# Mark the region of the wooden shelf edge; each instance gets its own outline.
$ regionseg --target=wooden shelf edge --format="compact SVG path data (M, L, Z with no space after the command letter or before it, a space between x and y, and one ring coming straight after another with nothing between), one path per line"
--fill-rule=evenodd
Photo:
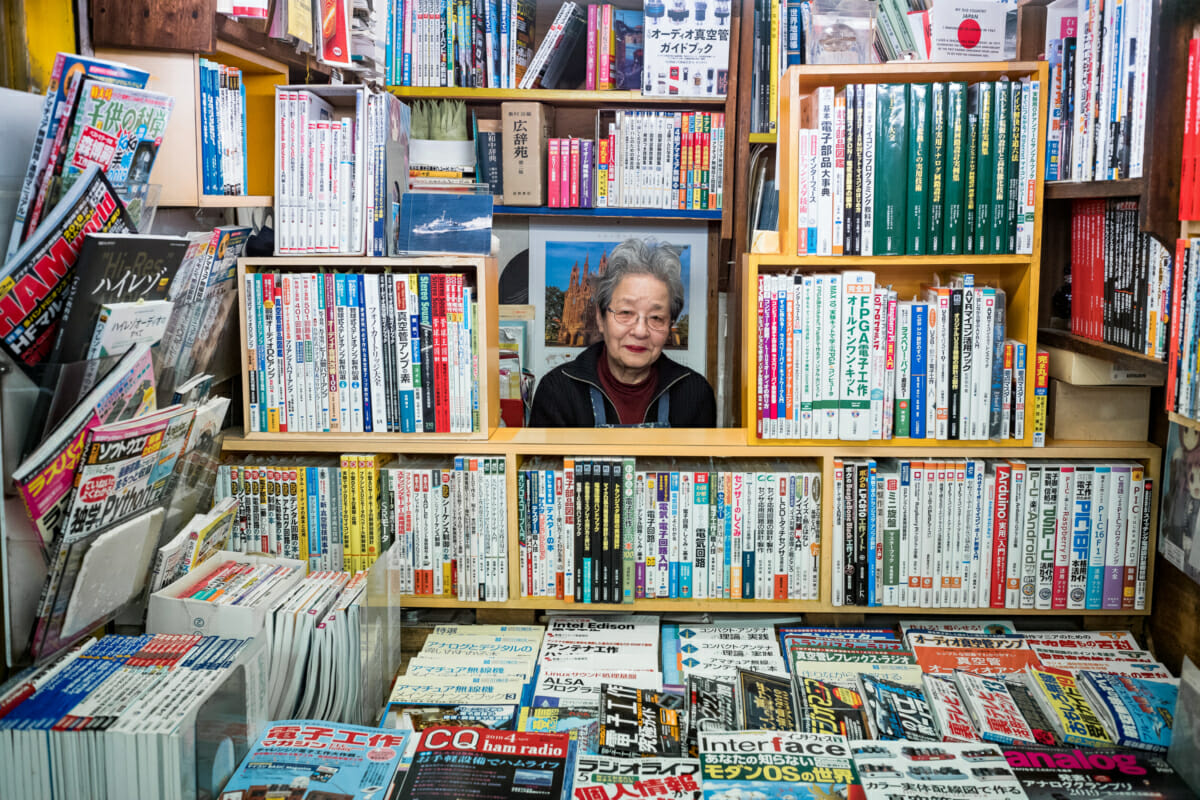
M1047 181L1044 185L1044 196L1046 200L1064 199L1121 197L1140 196L1146 187L1143 177L1118 180L1082 182L1068 181Z
M418 99L456 99L478 102L537 101L570 105L593 105L616 104L723 107L726 103L726 97L696 97L674 96L667 97L645 96L639 91L610 91L476 88L454 87L409 87L390 85L386 88L398 97Z
M1129 349L1084 337L1055 328L1038 328L1038 345L1049 345L1070 351L1143 370L1154 376L1165 378L1167 373L1166 363Z
M218 195L201 195L198 199L197 206L201 208L248 208L271 207L275 204L273 195L222 196Z
M661 456L665 451L683 457L741 458L752 457L791 458L852 457L889 454L900 455L904 447L835 441L818 443L752 445L747 443L744 428L711 429L621 430L518 428L496 428L490 438L463 439L421 434L246 434L233 430L225 431L223 449L230 453L331 453L368 450L381 453L460 454L469 450L484 455L572 455L581 457L615 455L642 457ZM911 447L913 454L941 457L1058 458L1102 458L1115 452L1130 458L1153 458L1159 453L1158 446L1143 442L1080 442L1052 441L1045 447L995 443L979 447L932 440L928 445Z
M722 210L695 210L616 208L573 208L529 207L498 205L492 210L495 215L584 217L605 218L690 220L707 221L719 221L722 217Z
M1135 610L998 609L992 608L934 608L883 606L868 607L854 606L835 606L827 602L794 600L672 599L660 598L621 604L568 602L546 597L523 597L500 602L460 601L455 598L414 595L402 595L401 606L427 608L472 606L470 607L546 610L576 610L581 612L682 611L735 611L753 613L761 611L857 615L872 614L894 614L910 616L946 616L977 615L981 617L1032 616L1149 616L1151 609Z
M792 266L801 267L852 266L902 267L909 266L935 267L999 265L1026 266L1032 263L1033 256L1026 254L971 255L877 256L827 256L749 253L745 255L759 267Z
M1167 414L1169 421L1200 432L1200 420L1196 420L1173 411L1168 411Z

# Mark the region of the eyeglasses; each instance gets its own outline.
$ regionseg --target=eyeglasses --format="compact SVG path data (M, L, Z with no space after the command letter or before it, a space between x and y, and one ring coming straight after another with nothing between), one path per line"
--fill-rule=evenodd
M670 319L668 315L661 313L657 313L646 315L641 315L634 311L625 309L617 310L606 308L606 312L611 313L615 321L623 327L634 327L639 319L643 319L648 329L660 333L666 331L670 326Z

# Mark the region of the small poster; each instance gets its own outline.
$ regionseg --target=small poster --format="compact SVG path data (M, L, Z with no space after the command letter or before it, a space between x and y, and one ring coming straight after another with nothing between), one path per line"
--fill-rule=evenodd
M645 2L644 7L644 62L642 72L642 93L648 96L722 97L727 93L728 83L731 4L726 0L669 0L669 2Z
M931 61L1005 61L1006 20L1010 5L995 0L952 0L933 4L931 22Z

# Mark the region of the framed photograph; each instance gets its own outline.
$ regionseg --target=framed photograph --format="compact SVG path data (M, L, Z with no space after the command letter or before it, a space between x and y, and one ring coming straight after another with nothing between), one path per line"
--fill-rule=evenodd
M536 309L529 345L529 367L539 379L554 367L574 359L584 348L600 338L591 294L595 279L606 267L608 254L620 243L632 237L679 247L685 298L684 306L663 353L704 375L706 362L707 288L708 263L706 223L652 223L531 219L529 231L529 301Z

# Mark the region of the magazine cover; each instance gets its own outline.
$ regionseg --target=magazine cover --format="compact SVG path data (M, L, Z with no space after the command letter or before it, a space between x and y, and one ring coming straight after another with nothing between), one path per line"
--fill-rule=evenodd
M43 539L43 547L48 547L61 526L87 432L96 426L139 417L155 408L155 379L150 349L143 346L129 351L71 411L37 449L30 453L13 473L13 481L31 519Z
M576 743L576 751L581 755L597 755L599 734L599 707L589 709L583 708L535 708L521 707L517 730L538 733L567 733Z
M1160 551L1167 560L1194 581L1200 582L1200 431L1171 422L1163 466L1159 536L1158 540Z
M42 593L31 651L35 658L57 650L74 636L84 632L142 588L148 577L158 532L146 537L147 524L131 528L124 521L159 508L168 496L178 458L186 442L195 410L173 408L139 419L89 430L70 503L54 549ZM84 577L96 577L98 585L89 587ZM127 568L113 571L112 563L121 563ZM116 606L104 603L110 595ZM161 510L156 524L161 527Z
M1076 676L1077 683L1092 707L1097 713L1114 743L1121 746L1166 753L1170 745L1178 688L1173 682L1132 678L1100 672L1080 671Z
M75 276L75 263L86 234L90 232L132 232L134 227L114 189L97 167L87 169L73 187L29 238L0 269L0 345L26 373L36 380L38 366L48 359L55 342L69 287Z
M723 733L702 733L700 737L700 757L704 800L859 800L863 796L848 742L843 736L778 731L742 731Z
M711 731L728 731L738 729L736 692L734 684L691 673L687 678L688 709L684 717L685 739L689 755L693 757L698 757L698 736L700 732Z
M681 709L684 699L677 695L631 688L614 684L603 684L600 693L600 724L598 746L599 754L623 757L654 756L681 756Z
M971 742L978 741L979 737L963 699L952 677L928 674L922 677L926 697L943 742ZM861 739L866 737L853 737Z
M63 308L57 339L49 360L58 363L77 361L85 358L104 304L161 301L167 299L170 286L188 250L188 239L183 237L136 234L93 234L84 237L76 264L75 274Z
M400 254L454 254L487 255L491 252L493 196L489 194L458 194L419 192L408 192L401 201L397 248Z
M74 54L60 52L56 56L42 111L42 118L23 181L12 229L3 260L7 261L27 238L30 231L27 223L38 187L42 185L42 178L48 162L50 148L56 138L58 126L65 122L70 109L65 109L68 85L77 75L86 74L109 83L139 88L144 87L149 77L148 72L122 64Z
M860 694L856 689L836 685L801 675L793 675L793 688L796 699L796 719L798 728L803 732L842 735L850 739L868 739L870 734L866 716L866 709Z
M403 730L420 731L437 726L468 727L502 730L517 730L518 705L416 704L411 705L389 704L382 727Z
M271 722L226 785L219 800L248 800L252 798L278 797L293 800L368 800L390 796L409 733L308 720Z
M940 741L929 707L920 688L884 680L867 675L859 675L860 690L867 709L869 723L875 738L890 740L906 739L914 741Z
M89 81L82 90L78 108L66 150L60 191L67 191L85 170L93 165L103 170L115 190L123 196L140 198L144 196L152 169L175 99L168 95L100 81Z
M1069 672L1053 669L1031 669L1027 673L1032 686L1031 692L1064 744L1100 747L1112 744L1102 724L1078 687L1074 678Z
M748 670L737 670L738 705L741 719L740 728L744 730L776 730L791 731L796 730L796 719L795 704L791 689L791 683L788 679Z
M476 800L506 800L513 797L550 800L559 800L573 778L574 744L566 733L543 734L470 728L434 727L422 732L412 761L399 791L395 796L396 800L457 800L466 796Z
M1105 798L1109 800L1191 800L1195 795L1164 757L1155 754L1126 750L1075 747L1071 749L1031 748L1004 748L1004 755L1008 766L1015 774L1029 800L1062 800L1066 798Z
M953 674L955 682L982 740L1005 745L1027 744L1033 745L1038 743L1011 694L1005 681L989 676L960 671Z
M944 742L933 745L918 745L910 742L878 741L851 741L854 762L867 800L889 800L902 797L918 797L922 800L951 800L968 796L1015 798L1019 800L1026 797L1017 778L1006 765L1003 752L994 745L977 742Z
M708 4L705 0L675 0L666 4L646 2L644 8L642 91L646 96L674 96L717 97L726 95L728 81L730 30L729 8L719 3Z
M625 797L657 797L666 800L701 800L703 794L700 783L700 762L695 758L624 758L581 755L576 761L573 786L573 800L614 800Z

